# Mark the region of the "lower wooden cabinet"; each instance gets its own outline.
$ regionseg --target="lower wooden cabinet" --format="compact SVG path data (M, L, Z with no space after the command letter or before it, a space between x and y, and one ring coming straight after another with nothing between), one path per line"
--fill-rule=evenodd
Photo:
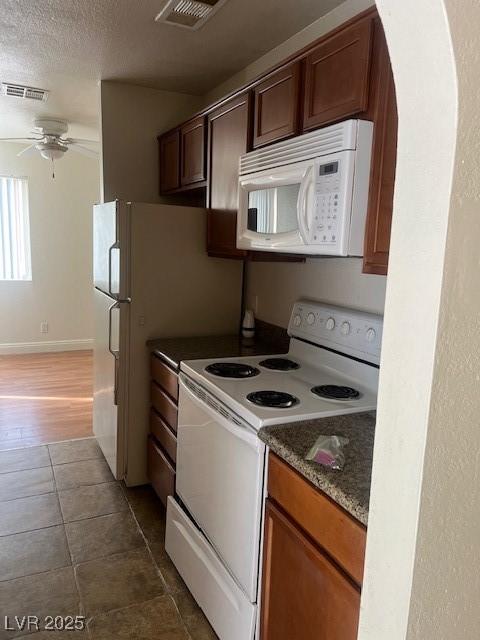
M147 443L147 474L151 484L158 496L166 507L168 495L174 495L175 491L177 440L176 435L177 424L178 374L158 357L152 353L150 364L151 379L150 386L150 433Z
M167 455L170 461L175 465L176 461L177 441L176 435L172 431L160 415L152 407L150 414L150 432L162 449Z
M167 501L167 496L174 495L175 489L175 470L171 463L151 435L149 436L147 448L147 469L148 477L155 491L162 502L166 507Z
M158 357L152 355L151 360L150 371L152 380L165 390L174 401L178 401L178 374L169 367Z
M317 542L322 548L356 584L360 585L363 579L366 539L365 527L310 483L289 465L277 456L271 454L269 458L268 483L268 494L271 500L280 505L289 516L309 537Z
M165 421L175 433L177 429L177 420L178 412L177 405L159 385L155 381L151 381L151 403L155 410L162 416Z
M262 588L260 614L260 640L356 640L360 607L360 595L366 540L366 528L275 454L269 453L268 496L265 513Z
M356 640L357 636L360 601L360 592L335 566L319 548L277 507L269 501L266 508L263 591L261 614L261 640Z

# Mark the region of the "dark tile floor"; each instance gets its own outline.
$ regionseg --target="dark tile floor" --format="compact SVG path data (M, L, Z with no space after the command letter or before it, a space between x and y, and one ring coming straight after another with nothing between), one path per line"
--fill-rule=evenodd
M22 637L43 640L61 635L79 640L153 640L215 640L216 636L164 550L165 511L150 487L128 488L114 480L94 439L87 439L0 453L0 640ZM4 627L17 627L23 616L36 616L41 620L48 616L77 616L84 616L87 622L85 631L58 632L18 630Z

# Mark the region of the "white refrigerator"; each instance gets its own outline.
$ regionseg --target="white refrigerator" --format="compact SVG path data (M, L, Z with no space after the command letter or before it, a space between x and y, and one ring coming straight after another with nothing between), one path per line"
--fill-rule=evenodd
M241 312L242 266L240 261L209 258L206 252L206 210L201 208L115 201L94 206L94 285L95 319L93 428L95 436L116 479L123 479L130 486L146 483L146 453L149 413L149 357L146 340L159 337L218 335L238 332Z

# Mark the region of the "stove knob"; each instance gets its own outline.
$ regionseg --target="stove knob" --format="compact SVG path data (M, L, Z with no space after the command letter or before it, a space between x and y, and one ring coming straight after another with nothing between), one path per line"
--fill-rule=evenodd
M332 330L335 328L335 321L332 317L328 318L326 322L326 326L327 330L331 331Z
M366 332L366 338L367 342L371 342L370 343L374 341L376 337L376 332L373 328L369 328Z
M346 336L349 335L349 334L351 330L351 326L349 322L346 321L342 323L341 327L341 331L342 335Z
M315 322L315 315L311 312L309 313L308 314L306 319L308 325L313 325Z
M298 314L296 314L293 319L293 323L295 327L299 327L301 324L302 320L300 315Z

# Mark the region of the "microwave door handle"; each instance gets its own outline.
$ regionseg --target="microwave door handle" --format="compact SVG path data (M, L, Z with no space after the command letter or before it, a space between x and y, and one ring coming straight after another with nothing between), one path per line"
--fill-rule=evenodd
M310 166L305 173L300 184L300 187L297 202L297 214L299 231L305 245L309 243L309 230L307 222L306 200L308 187L310 182L310 177L313 169Z

